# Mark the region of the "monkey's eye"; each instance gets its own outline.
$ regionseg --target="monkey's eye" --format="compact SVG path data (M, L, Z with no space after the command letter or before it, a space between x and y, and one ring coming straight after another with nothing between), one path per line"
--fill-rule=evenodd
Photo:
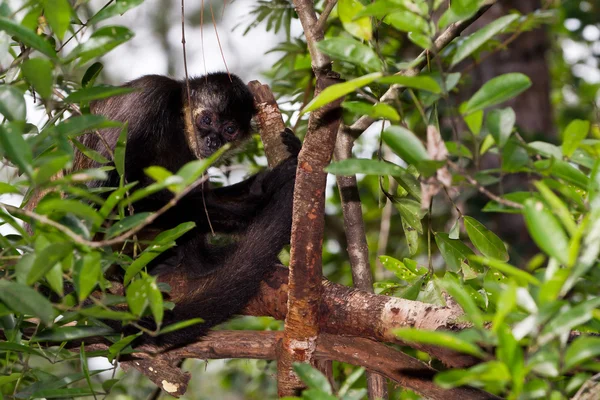
M211 125L212 122L210 117L205 115L201 119L202 123L203 123L207 125Z
M226 129L226 131L228 134L232 134L235 133L236 129L232 126L228 126Z

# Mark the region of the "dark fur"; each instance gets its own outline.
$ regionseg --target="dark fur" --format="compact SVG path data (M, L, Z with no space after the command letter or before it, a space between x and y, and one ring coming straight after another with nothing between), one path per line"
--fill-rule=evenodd
M209 245L206 239L210 229L204 208L201 189L196 190L185 197L155 224L162 229L172 228L184 221L194 221L198 227L177 241L178 245L152 264L150 271L172 287L183 288L184 295L170 299L176 302L174 310L166 313L164 325L187 319L201 317L205 323L156 338L144 337L142 341L162 345L179 345L193 340L240 311L258 291L260 282L276 262L278 254L290 238L292 199L299 141L289 130L281 134L293 156L280 165L232 186L204 190L204 198L212 226L217 233L235 233L240 238L233 244L220 247ZM139 91L92 104L92 111L112 119L129 122L125 164L125 175L128 182L138 181L143 187L152 182L142 170L151 165L159 165L175 173L185 163L196 159L185 138L184 108L187 103L186 83L161 76L144 76L125 85ZM203 109L213 118L209 126L194 118L194 133L199 139L201 156L206 156L227 141L239 142L250 135L250 119L255 112L252 96L247 88L239 78L222 73L191 79L192 110ZM134 204L135 211L155 211L173 197L168 191L163 191ZM84 144L106 155L107 151L96 135L88 134L82 139ZM104 130L102 134L111 147L115 146L119 133L118 129ZM113 170L106 181L95 185L118 186L118 175ZM79 168L87 168L94 164L78 153L75 164ZM235 138L228 136L225 128L233 123L239 129ZM147 326L153 327L153 321L144 321Z

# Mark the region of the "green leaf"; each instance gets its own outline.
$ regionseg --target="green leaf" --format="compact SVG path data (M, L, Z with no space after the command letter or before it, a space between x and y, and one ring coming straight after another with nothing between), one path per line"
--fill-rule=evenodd
M573 307L568 307L564 308L553 318L549 322L545 324L538 339L540 345L542 345L557 337L567 335L574 329L584 324L593 318L593 311L600 306L600 298L597 297L583 302Z
M161 245L155 244L148 247L130 264L126 271L124 276L123 281L126 285L151 261L157 257L165 251L174 246L174 242Z
M461 241L450 239L449 235L445 233L439 232L435 234L435 240L440 252L446 263L449 271L456 272L461 270L461 265L469 256L474 255L473 251Z
M84 88L92 86L95 82L96 79L100 74L103 69L103 64L99 62L95 62L87 69L82 79L81 86Z
M463 118L469 129L474 135L480 135L481 129L483 122L483 114L484 116L483 109L479 111L462 117Z
M485 83L471 98L467 103L464 114L468 114L502 103L515 97L527 89L531 86L531 80L525 75L521 73L508 73L494 78Z
M79 45L67 56L66 61L67 62L73 61L74 59L79 58L79 64L81 65L94 58L100 57L113 49L129 40L134 36L133 32L126 28L121 26L105 26L94 32L89 39Z
M563 139L562 150L563 154L567 157L571 157L582 141L586 138L588 133L590 129L590 122L585 120L573 120L567 127L563 135Z
M383 161L367 159L347 159L340 161L334 162L325 168L325 171L335 175L350 176L358 174L375 175L393 175L406 173L406 169L391 163Z
M53 64L48 60L40 58L27 59L21 66L21 69L25 77L42 98L47 99L52 95L53 75Z
M170 333L175 331L189 327L204 322L204 320L200 318L193 318L195 319L191 319L184 321L177 322L167 326L160 330L159 335Z
M419 235L417 231L403 218L401 218L402 227L404 232L408 247L410 256L414 256L418 250L418 241ZM415 297L416 299L416 294Z
M13 86L6 84L0 85L0 113L5 116L7 120L11 121L16 120L25 120L26 116L26 106L23 94L20 90Z
M121 122L108 120L104 116L98 115L82 115L78 116L72 117L60 123L56 126L56 130L60 135L68 137L75 137L94 129L101 129L106 128L119 127L123 125Z
M528 148L534 151L535 154L538 154L549 158L553 157L557 159L562 159L563 155L561 148L552 144L538 141L534 141L527 144Z
M499 237L489 230L483 225L483 224L471 217L465 215L464 220L464 224L468 235L473 244L481 253L487 257L494 258L503 261L507 261L509 258L505 245Z
M183 235L188 232L195 227L195 222L185 222L180 224L174 228L164 231L157 235L152 242L152 244L165 245L170 243L176 240Z
M64 35L69 27L72 10L71 6L68 0L43 0L44 10L44 15L49 24L59 40L63 39Z
M433 47L433 43L429 37L429 36L425 35L425 34L414 31L410 32L408 32L407 36L409 40L425 50L429 50Z
M412 200L403 198L394 203L395 208L396 207L400 214L407 224L417 231L419 234L423 234L423 230L421 220L425 214L421 209L421 205L419 202Z
M122 186L124 181L125 171L125 162L126 146L128 138L128 124L126 123L123 127L120 133L116 143L113 155L113 160L118 174L119 174L121 182L120 186Z
M482 0L453 0L451 3L451 9L455 15L462 19L470 18L472 16L479 10Z
M423 144L417 136L409 130L401 126L389 126L384 132L382 138L385 143L398 155L409 164L417 166L424 161L431 160Z
M85 326L81 325L79 326L67 326L44 330L31 339L33 342L60 342L76 340L89 337L102 336L110 334L114 334L114 332L111 328L96 326Z
M462 353L468 354L480 358L484 358L485 354L478 346L460 338L455 334L450 332L434 331L428 331L411 328L399 328L392 331L399 339L409 342L441 346Z
M542 160L534 162L535 169L541 172L548 172L552 175L584 190L587 190L589 182L589 178L577 168L567 162L555 159L550 160Z
M522 283L530 283L536 286L540 286L540 281L529 273L511 265L495 259L490 258L486 258L478 256L470 256L469 259L477 263L488 266L505 274L513 277Z
M4 182L0 182L0 194L20 194L21 192L19 189L14 186Z
M512 139L507 142L502 153L502 170L506 172L518 172L529 163L529 156L527 152L521 145L517 140Z
M37 207L37 213L45 215L50 215L64 213L70 213L91 222L96 228L102 224L103 220L94 208L86 204L76 200L63 199L59 198L53 198L51 199L44 199Z
M56 53L53 47L43 38L38 35L33 31L24 26L17 23L12 19L4 17L0 17L0 30L7 32L10 36L14 36L22 43L37 50L51 58L56 60Z
M565 203L545 184L541 180L533 183L534 184L548 205L550 205L552 209L552 213L558 217L564 226L571 235L575 235L577 231L577 225L574 220L572 214Z
M568 264L568 258L569 242L566 234L562 226L558 221L550 210L548 210L540 200L532 199L525 200L525 208L524 212L526 225L535 243L546 253L566 265Z
M302 380L309 388L317 390L324 392L328 394L333 394L329 383L326 377L322 373L311 366L312 365L301 363L294 363L293 367L295 371Z
M493 110L488 114L486 122L487 128L493 137L499 148L502 148L506 144L513 130L516 120L516 114L512 108L507 108L503 109L497 109Z
M119 221L115 223L108 229L107 234L107 238L112 238L132 229L137 226L143 223L146 218L153 213L147 212L142 212L126 217Z
M423 275L427 272L427 268L419 268L415 270L411 270L406 264L392 257L386 256L380 256L379 259L383 266L387 269L393 273L401 280L410 282L415 280Z
M385 119L389 120L393 122L400 122L400 117L397 111L391 106L387 104L383 103L372 104L360 101L345 101L342 104L342 108L346 109L355 114L362 115L367 115L372 118L377 119Z
M600 355L600 338L594 337L579 337L570 344L566 351L564 361L564 371L568 371L581 364Z
M123 95L135 91L135 89L122 87L118 87L105 85L97 86L83 88L77 91L70 94L65 100L65 102L70 103L88 102L94 100L102 99L115 96Z
M111 362L128 346L137 338L141 335L141 331L140 333L127 336L111 345L108 350L109 352L109 361Z
M75 265L73 280L74 285L78 295L78 300L81 302L87 298L98 283L100 281L102 272L101 265L101 253L95 252L86 254L80 259L79 259Z
M54 318L54 311L51 303L43 296L33 289L23 284L12 281L4 280L0 280L0 300L8 307L12 310L23 315L30 315L38 317L46 325L50 324Z
M0 148L7 158L15 164L22 171L31 178L33 174L32 164L33 160L33 155L30 147L23 137L20 130L14 123L6 123L1 125L0 126Z
M519 17L516 13L498 18L474 33L464 40L458 45L455 53L452 59L450 67L453 67L470 55L482 46L494 36L499 33ZM455 0L452 3L454 13L456 13ZM478 3L475 0L474 3Z
M118 0L113 3L97 12L91 19L90 22L96 23L103 20L113 17L117 15L123 15L127 11L143 3L144 0Z
M27 284L32 285L35 283L50 271L55 265L72 252L73 247L71 243L53 243L44 248L38 255L37 253L35 260L27 277Z
M429 26L426 20L422 17L416 14L409 11L402 10L402 11L393 12L385 17L383 21L396 29L400 31L409 32L415 32L427 35L429 35Z
M377 73L373 73L342 83L332 85L324 89L318 96L314 98L306 105L302 111L302 114L315 110L341 97L353 92L357 89L369 84L382 76L382 73L378 72Z
M163 301L162 294L157 285L155 276L146 275L144 279L146 280L146 290L148 298L150 309L152 313L153 317L155 321L158 326L162 323L164 314Z
M356 19L354 18L364 7L360 1L356 0L338 0L338 14L344 28L347 32L356 37L369 42L372 38L372 25L369 17L364 17Z
M317 43L319 50L337 60L345 61L363 68L369 72L377 72L382 70L383 64L375 52L372 48L352 38L344 37L334 37L325 39Z
M141 278L136 280L129 284L126 290L126 296L130 311L137 316L141 316L144 311L148 305L148 300L146 288L147 283L145 279Z
M413 76L394 75L390 76L386 76L376 80L383 84L396 84L400 86L423 90L438 94L442 92L442 90L440 86L436 80L429 76Z

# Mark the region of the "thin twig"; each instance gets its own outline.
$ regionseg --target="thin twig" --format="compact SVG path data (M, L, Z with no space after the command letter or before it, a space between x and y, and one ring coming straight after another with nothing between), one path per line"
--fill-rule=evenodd
M160 216L173 207L186 195L206 181L208 177L204 176L192 184L176 195L166 204L154 213L145 218L142 223L118 236L111 239L100 241L90 241L81 237L65 226L52 220L47 217L28 210L21 209L4 203L0 203L0 207L3 207L11 213L25 216L43 224L53 227L70 238L76 243L80 245L92 248L98 248L115 245L124 242L147 226L151 224Z
M335 6L337 2L337 0L327 0L323 10L317 22L315 29L322 32L325 32L325 26L328 18L331 12Z
M479 192L483 194L489 198L501 204L506 206L511 207L518 209L524 209L524 205L500 197L493 193L488 190L462 169L456 164L449 160L447 162L450 167L457 171L471 184L477 188Z

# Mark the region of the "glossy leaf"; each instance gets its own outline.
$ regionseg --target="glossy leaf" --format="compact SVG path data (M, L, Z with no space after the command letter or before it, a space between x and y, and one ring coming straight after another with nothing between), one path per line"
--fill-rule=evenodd
M464 220L464 224L468 235L471 241L480 252L487 257L494 258L503 261L507 261L509 257L504 244L500 238L478 221L471 217L465 215Z
M102 272L101 265L101 253L93 252L94 253L85 254L75 265L73 280L74 285L78 295L78 300L81 302L87 298L100 280Z
M393 122L400 122L400 117L397 111L391 106L387 104L383 103L372 104L364 102L358 101L346 101L342 103L342 107L356 114L363 115L367 115L372 118L377 119L384 119L389 120Z
M33 157L30 146L27 144L20 131L15 124L9 123L0 125L0 147L6 157L16 165L22 171L30 177L32 177L34 172L32 167Z
M369 84L382 76L382 74L378 72L367 75L342 83L332 85L323 90L318 96L314 98L306 105L302 111L304 113L315 110L344 96L364 86Z
M59 40L62 40L70 24L70 21L72 10L71 6L68 0L43 0L44 10L44 15L49 24Z
M149 212L142 212L126 217L119 221L115 223L108 229L107 234L107 238L115 237L125 232L130 230L139 225L143 223L147 217L152 213Z
M106 85L101 85L103 86L98 86L83 88L70 94L65 100L65 102L70 103L89 102L89 101L102 99L110 97L122 95L133 92L134 90L130 88L110 86Z
M549 211L541 201L533 199L525 200L525 221L530 234L537 245L545 252L549 255L555 258L564 264L568 264L568 256L569 242L567 236L562 226L550 210Z
M382 137L385 143L398 155L409 164L417 166L420 162L430 160L429 156L425 147L418 137L413 133L407 129L401 126L389 126L384 132Z
M477 357L483 358L485 354L478 346L460 338L455 334L450 332L434 331L427 331L411 328L401 328L399 329L394 329L393 332L398 338L404 341L424 344L441 346L458 352L468 354Z
M392 13L388 15L384 18L384 22L392 26L396 29L400 31L409 32L414 32L421 33L426 35L429 34L429 26L427 22L424 18L409 11L403 11L405 10Z
M473 261L490 267L501 272L502 274L513 277L522 283L530 283L536 286L540 286L540 281L532 275L527 272L520 269L511 265L495 259L490 258L486 258L478 256L470 256L469 259Z
M324 53L330 56L334 59L348 62L361 67L370 72L377 72L382 70L383 66L381 61L375 52L372 48L352 38L344 37L328 38L317 43L318 48Z
M0 114L4 115L5 118L10 121L19 120L25 120L26 114L26 106L23 94L24 93L12 85L4 84L0 86Z
M4 280L0 280L0 300L9 308L15 312L24 315L29 315L38 317L44 324L48 325L54 320L54 311L51 303L43 296L33 289L23 284L12 281Z
M406 169L391 163L383 161L367 159L347 159L331 163L325 170L327 172L335 175L350 176L358 174L375 175L393 175L406 173Z
M519 17L517 14L510 14L499 18L493 21L469 36L458 45L451 62L451 67L454 66L477 50L494 36L499 33ZM458 1L452 1L453 10L456 14L457 10L455 4ZM472 10L467 10L468 15ZM472 3L477 3L477 1L472 1Z
M585 190L588 188L589 178L582 172L580 170L569 163L564 161L554 159L552 160L542 160L534 162L535 169L539 171L548 173L573 185Z
M124 284L128 284L136 275L146 267L148 263L170 248L173 247L174 243L167 243L162 245L155 244L150 246L143 251L129 266L126 270L123 280Z
M312 389L316 389L324 392L328 394L332 394L332 391L329 382L325 376L320 372L314 368L310 364L300 363L294 363L293 367L295 371L302 380L308 387Z
M412 76L394 75L383 77L377 80L379 83L386 84L394 84L405 87L428 91L434 93L441 93L442 89L436 80L429 76Z
M423 234L423 230L421 220L425 214L421 209L421 205L419 202L412 200L403 198L394 203L394 205L406 223L416 230L419 234Z
M440 252L446 263L449 271L456 272L461 270L461 265L469 256L474 255L473 251L461 241L450 239L449 235L445 233L439 232L435 234L435 240Z
M499 109L493 110L488 114L486 122L486 127L493 137L497 145L501 148L506 144L513 130L516 120L516 114L512 108L507 108L503 109Z
M53 77L53 64L48 60L40 58L33 58L25 61L21 66L21 70L26 78L43 99L48 99L52 93Z
M124 43L133 37L133 32L126 28L121 26L106 26L100 28L92 34L88 40L78 45L68 56L66 60L68 62L78 58L80 66L81 65L94 58L100 57L116 47Z
M566 351L564 361L564 370L568 371L585 362L600 355L600 338L594 337L584 337L577 337L569 346Z
M590 122L585 120L573 120L566 128L563 134L563 139L562 150L563 154L567 157L571 157L582 141L586 138L588 133L590 129Z
M531 80L525 75L521 73L508 73L494 78L485 83L470 99L467 103L464 113L469 114L496 105L500 104L515 97L527 89L531 86Z
M119 15L122 15L129 10L143 3L144 0L119 0L103 8L99 11L92 17L90 22L96 23L103 20Z
M52 243L46 247L36 255L35 260L27 277L27 284L32 285L43 277L57 263L71 253L73 246L71 243Z
M100 74L103 69L103 64L99 62L95 62L87 69L82 79L81 86L85 88L93 85L96 79Z
M24 26L19 24L12 19L0 16L0 30L4 31L10 35L15 37L24 44L37 50L51 58L56 59L56 53L53 47L45 39L38 35L33 31Z
M340 20L345 30L352 35L363 40L368 41L372 40L372 25L369 17L362 17L355 20L355 17L360 11L364 9L364 5L358 0L338 0L338 12Z
M94 326L85 326L82 325L78 326L65 326L57 328L44 330L31 339L38 342L42 341L57 342L70 341L89 337L102 336L113 333L115 332L111 329L106 327Z

